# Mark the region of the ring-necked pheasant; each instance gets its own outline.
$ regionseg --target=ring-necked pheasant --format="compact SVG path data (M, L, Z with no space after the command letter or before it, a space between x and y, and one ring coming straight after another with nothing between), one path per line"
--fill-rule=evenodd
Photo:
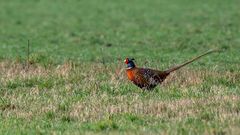
M213 52L215 52L218 50L210 50L205 53L194 58L184 63L164 71L162 71L146 68L137 68L133 61L135 59L131 58L126 58L124 62L127 64L127 68L126 70L129 81L130 80L136 85L141 88L144 89L150 90L156 87L157 85L162 83L170 73L183 67L188 64L189 64L203 56L204 56Z

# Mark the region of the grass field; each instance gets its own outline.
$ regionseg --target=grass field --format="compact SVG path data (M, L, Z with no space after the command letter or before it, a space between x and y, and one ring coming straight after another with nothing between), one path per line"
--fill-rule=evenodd
M69 1L57 0L27 0L23 1L13 0L0 0L0 134L120 134L215 134L219 135L230 134L240 134L240 23L239 0L203 0L199 1L181 0L134 0L130 1L126 0L117 1L109 0L75 0ZM170 75L167 81L150 92L140 90L126 79L123 60L127 57L134 57L139 67L149 67L163 70L187 60L212 48L220 48L222 52L209 55L194 63ZM26 65L28 40L30 40L30 66L28 70Z

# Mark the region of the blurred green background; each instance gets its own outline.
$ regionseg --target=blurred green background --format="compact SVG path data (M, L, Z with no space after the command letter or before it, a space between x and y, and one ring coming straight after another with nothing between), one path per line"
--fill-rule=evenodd
M22 58L26 57L27 40L29 39L31 43L31 53L40 57L45 57L50 59L55 63L60 63L64 61L70 59L80 63L89 61L94 62L103 61L113 63L118 59L123 59L126 57L135 57L140 64L143 60L152 61L157 64L170 62L168 64L181 62L186 59L213 48L223 49L225 51L223 54L211 56L211 60L216 64L229 69L239 68L238 64L240 59L239 53L240 49L240 25L239 0L233 0L226 1L212 0L194 1L186 0L172 0L168 1L158 0L151 1L145 0L138 1L138 0L129 1L125 0L119 1L104 0L94 1L83 0L59 1L37 0L13 1L0 0L0 57L5 58Z

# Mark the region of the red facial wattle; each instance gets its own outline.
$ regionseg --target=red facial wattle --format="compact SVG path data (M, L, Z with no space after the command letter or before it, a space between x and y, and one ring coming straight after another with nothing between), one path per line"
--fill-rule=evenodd
M124 62L127 64L129 63L129 59L127 57Z

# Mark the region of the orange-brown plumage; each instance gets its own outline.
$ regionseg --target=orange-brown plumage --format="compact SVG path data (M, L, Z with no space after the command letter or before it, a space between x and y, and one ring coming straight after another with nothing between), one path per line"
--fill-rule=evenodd
M216 51L217 50L211 50L186 62L178 66L176 66L167 70L163 71L156 70L147 68L140 68L136 67L134 62L132 61L135 59L132 59L126 58L125 62L127 65L127 67L126 72L129 80L131 81L140 88L150 90L156 87L157 85L162 83L170 73L181 68L182 67L198 59L203 56Z

